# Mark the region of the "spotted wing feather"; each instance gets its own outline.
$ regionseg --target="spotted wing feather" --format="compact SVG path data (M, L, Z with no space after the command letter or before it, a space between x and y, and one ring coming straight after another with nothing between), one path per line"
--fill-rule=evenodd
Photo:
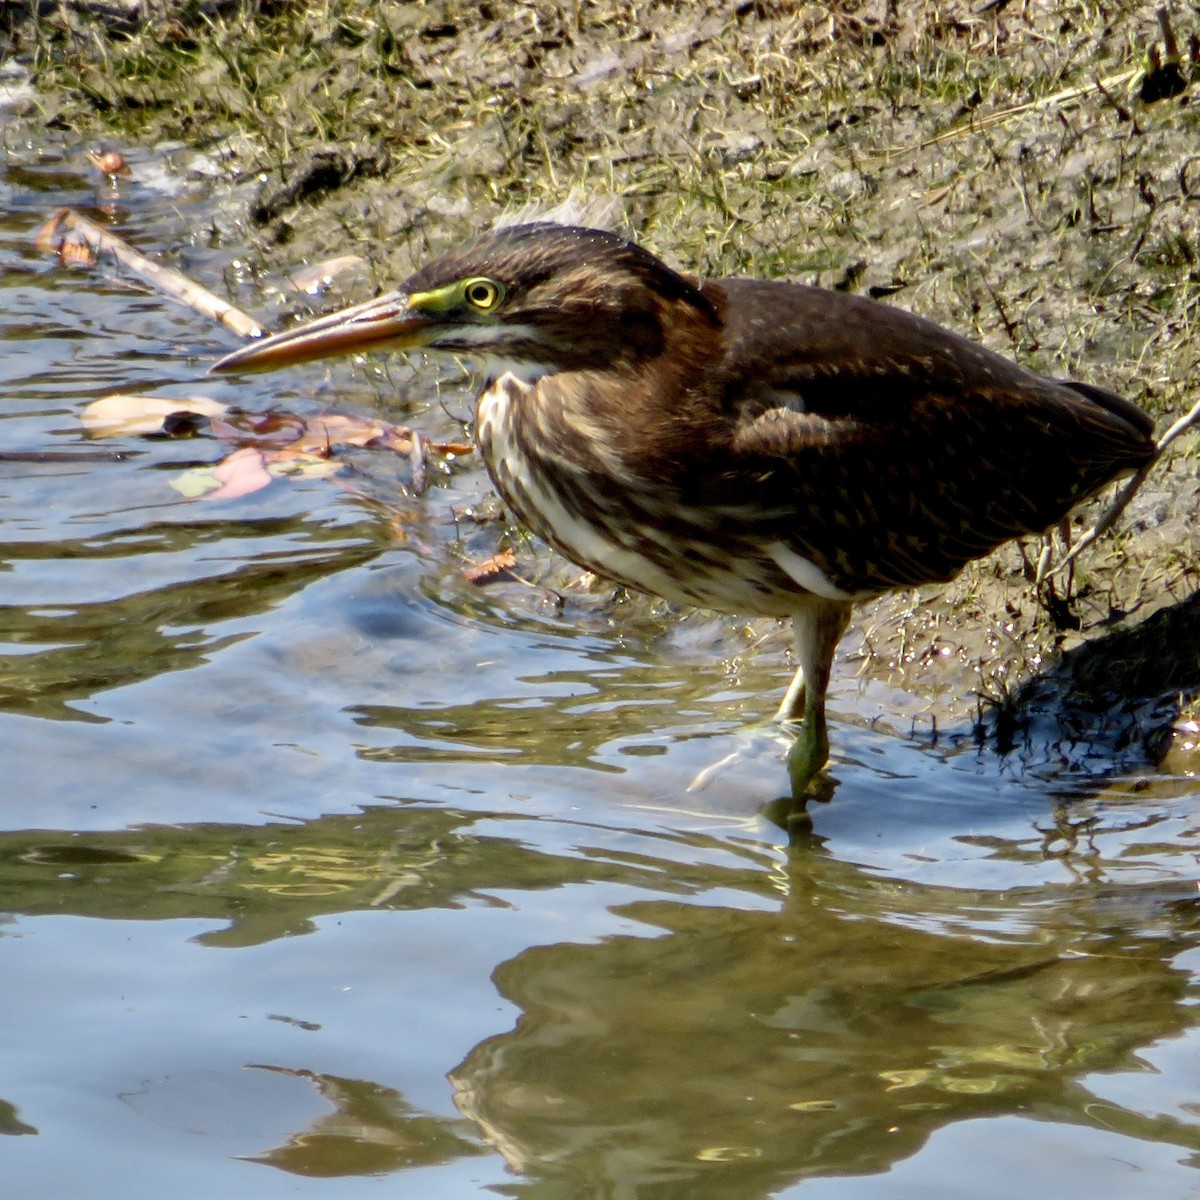
M731 424L724 488L756 496L762 537L779 537L849 593L949 579L968 562L1013 537L1044 530L1119 474L1141 467L1153 453L1150 421L1136 407L1096 386L1048 380L918 317L865 299L794 285L731 280L713 286L725 324L725 356L720 370L719 397Z

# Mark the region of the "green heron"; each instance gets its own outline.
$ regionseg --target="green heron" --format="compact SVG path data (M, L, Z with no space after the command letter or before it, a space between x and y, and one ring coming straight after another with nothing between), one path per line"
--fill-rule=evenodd
M568 558L613 582L680 603L740 614L791 618L798 666L776 717L798 730L787 760L794 794L801 796L828 759L825 699L835 650L855 603L893 589L949 580L967 563L1015 537L1045 531L1114 478L1147 464L1154 454L1151 421L1139 408L1100 387L1039 376L927 320L873 300L784 281L692 279L615 233L539 220L483 233L417 272L393 292L247 346L218 361L214 370L259 370L374 349L422 349L472 357L486 372L475 410L475 438L499 494L522 522Z

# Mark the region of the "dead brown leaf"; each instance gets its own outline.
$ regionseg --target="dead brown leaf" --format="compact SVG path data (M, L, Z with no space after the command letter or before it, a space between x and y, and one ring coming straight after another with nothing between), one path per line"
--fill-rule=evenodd
M368 446L383 435L388 426L383 423L357 417L340 414L327 414L308 421L300 439L302 448L314 451L320 451L336 445Z
M163 430L164 422L174 414L185 412L218 419L227 409L226 405L206 397L190 397L168 398L131 394L114 394L91 402L79 416L88 434L93 437L111 437L156 434Z
M516 564L516 553L510 549L504 549L484 560L464 569L463 574L467 581L478 586L483 586L504 579L510 580L515 579L512 570Z
M265 412L232 412L220 417L214 417L210 423L212 433L222 440L273 448L281 448L297 442L305 432L307 424L303 418L287 412L273 410Z
M96 264L97 259L90 247L85 242L65 238L58 244L57 253L60 263L64 266L81 266L90 267Z

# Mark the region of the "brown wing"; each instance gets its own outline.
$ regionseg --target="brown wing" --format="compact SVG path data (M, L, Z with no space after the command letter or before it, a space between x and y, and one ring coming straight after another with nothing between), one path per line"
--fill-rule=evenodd
M707 289L720 296L727 346L719 387L730 430L729 459L720 490L754 497L759 537L776 536L823 568L837 585L854 592L951 578L964 564L1013 537L1044 530L1116 476L1148 461L1153 451L1150 419L1129 403L1096 387L1048 380L925 320L873 301L798 285L731 280Z

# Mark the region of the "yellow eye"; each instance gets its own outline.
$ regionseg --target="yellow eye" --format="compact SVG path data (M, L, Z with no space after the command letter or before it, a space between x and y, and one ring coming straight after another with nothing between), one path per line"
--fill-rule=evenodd
M463 295L467 303L479 311L486 312L493 310L499 305L504 296L504 289L500 283L485 277L479 277L466 280L463 285Z

